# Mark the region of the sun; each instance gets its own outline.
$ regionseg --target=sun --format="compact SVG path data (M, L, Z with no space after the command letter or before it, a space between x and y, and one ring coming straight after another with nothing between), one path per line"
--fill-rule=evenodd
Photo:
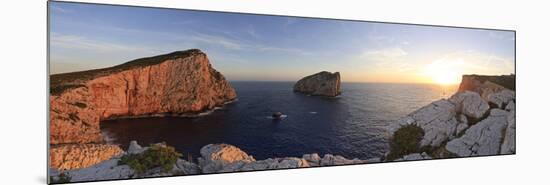
M426 68L426 73L433 83L444 85L451 85L460 83L462 74L463 74L464 64L463 60L459 59L439 59L429 64Z
M445 85L450 85L458 83L457 76L454 74L442 72L432 75L432 81L438 84Z

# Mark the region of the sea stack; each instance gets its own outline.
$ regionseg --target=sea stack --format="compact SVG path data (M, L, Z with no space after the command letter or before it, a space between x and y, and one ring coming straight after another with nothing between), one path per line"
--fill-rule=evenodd
M333 73L325 71L321 72L307 76L298 81L294 86L293 91L303 93L308 95L333 97L337 96L341 94L341 82L340 73L338 72Z
M75 154L75 152L65 151L65 149L78 148L82 151L91 152L99 152L95 149L108 148L113 151L119 151L110 147L115 145L86 147L90 144L106 145L100 130L99 124L101 120L123 117L162 116L180 116L191 115L210 110L236 99L236 92L219 72L212 68L206 54L196 48L162 55L138 59L113 67L70 73L51 75L50 80L51 91L50 96L50 152L60 151L58 147L64 147L65 154ZM52 155L51 160L54 168L67 167L64 169L80 168L94 164L92 163L83 164L79 161L69 159L78 159L79 157L60 155ZM78 145L78 147L68 147L68 145ZM121 152L110 152L114 155ZM64 163L71 163L70 167ZM101 157L107 159L107 155Z

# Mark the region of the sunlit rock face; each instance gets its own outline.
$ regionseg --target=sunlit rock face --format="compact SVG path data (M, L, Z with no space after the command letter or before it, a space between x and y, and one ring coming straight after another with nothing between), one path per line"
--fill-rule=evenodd
M458 91L468 91L477 92L484 100L488 101L489 95L507 89L515 92L515 75L510 75L493 76L479 75L463 75Z
M61 170L83 168L91 166L118 155L121 155L123 152L118 146L105 144L69 144L65 145L55 146L50 148L50 167Z
M332 73L325 71L320 72L303 78L296 83L293 88L295 92L300 92L308 95L319 96L325 96L332 97L337 96L341 94L341 80L339 72Z
M197 114L201 112L213 109L235 99L237 94L221 73L212 68L206 54L196 49L139 59L109 68L62 74L53 75L49 78L51 82L50 109L50 145L69 144L104 143L99 124L101 120L123 117L162 116L185 116Z

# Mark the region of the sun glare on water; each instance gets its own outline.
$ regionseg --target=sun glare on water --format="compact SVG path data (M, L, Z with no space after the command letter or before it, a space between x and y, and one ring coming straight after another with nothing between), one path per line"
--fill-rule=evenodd
M432 82L437 84L444 85L451 85L460 83L463 72L463 68L464 64L463 60L459 59L441 59L433 62L427 66L426 70L426 74L431 78Z

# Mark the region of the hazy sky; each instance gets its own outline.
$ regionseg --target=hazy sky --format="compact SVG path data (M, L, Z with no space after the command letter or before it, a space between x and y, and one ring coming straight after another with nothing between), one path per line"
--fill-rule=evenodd
M206 12L162 9L50 2L50 69L52 74L113 66L133 59L193 48L197 48L207 53L213 66L230 80L294 81L304 76L323 70L341 72L343 81L377 82L446 83L456 83L462 74L509 74L514 72L514 33L505 31L435 27L301 18Z

